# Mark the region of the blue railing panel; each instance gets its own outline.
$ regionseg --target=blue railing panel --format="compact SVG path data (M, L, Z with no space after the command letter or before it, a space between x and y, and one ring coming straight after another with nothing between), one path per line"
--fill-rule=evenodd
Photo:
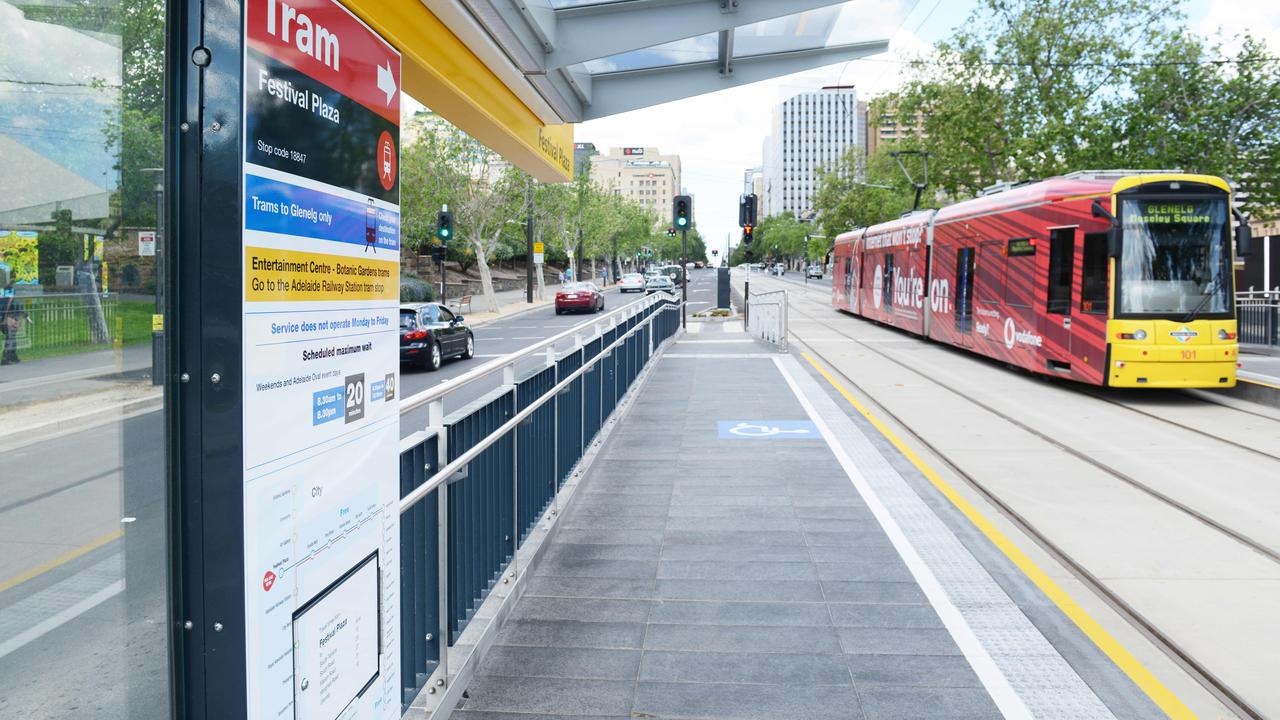
M425 684L439 662L438 543L438 493L432 492L401 516L400 534L401 646L402 710L407 707ZM426 481L438 468L438 437L432 435L400 454L400 492L403 497Z
M546 403L530 415L517 429L517 445L518 501L517 516L522 540L534 526L555 495L555 468L556 458L555 429L555 403ZM556 383L556 367L548 367L531 372L517 382L517 412L526 408L535 400L553 388Z
M581 375L557 395L557 465L558 483L562 485L573 467L582 458L583 398L583 385ZM557 382L566 378L583 365L580 351L574 351L557 361Z
M474 611L484 599L514 551L514 476L513 435L508 433L470 462L461 477L451 481L449 488L449 613L450 643L462 632ZM500 389L446 418L449 461L455 459L494 431L514 415L514 392Z

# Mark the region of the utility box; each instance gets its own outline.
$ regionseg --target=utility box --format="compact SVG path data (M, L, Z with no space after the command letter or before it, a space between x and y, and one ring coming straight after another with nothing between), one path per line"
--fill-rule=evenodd
M724 309L730 308L730 269L726 267L717 268L717 308Z
M55 271L55 284L60 287L68 287L74 285L75 277L75 268L71 265L57 265Z

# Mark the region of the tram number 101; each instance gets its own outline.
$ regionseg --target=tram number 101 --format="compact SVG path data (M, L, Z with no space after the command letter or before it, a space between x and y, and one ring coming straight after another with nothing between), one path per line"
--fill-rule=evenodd
M1182 360L1196 360L1196 350L1190 349L1184 349L1180 351L1180 355Z

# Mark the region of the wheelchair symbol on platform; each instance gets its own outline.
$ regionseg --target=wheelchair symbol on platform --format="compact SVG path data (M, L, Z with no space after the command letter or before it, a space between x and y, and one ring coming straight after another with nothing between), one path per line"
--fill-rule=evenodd
M750 421L719 421L719 437L725 439L815 439L819 437L816 426L810 421L785 421L754 420Z

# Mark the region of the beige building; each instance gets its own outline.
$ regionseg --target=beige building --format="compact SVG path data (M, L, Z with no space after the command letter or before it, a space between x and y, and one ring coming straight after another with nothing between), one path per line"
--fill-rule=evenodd
M867 111L867 156L874 154L879 146L885 143L891 143L907 137L924 137L924 116L919 112L906 123L891 105L880 109L874 101Z
M600 186L627 198L656 213L660 225L670 222L673 197L681 193L681 164L679 155L663 155L655 147L624 147L609 149L607 154L590 155L591 179Z

